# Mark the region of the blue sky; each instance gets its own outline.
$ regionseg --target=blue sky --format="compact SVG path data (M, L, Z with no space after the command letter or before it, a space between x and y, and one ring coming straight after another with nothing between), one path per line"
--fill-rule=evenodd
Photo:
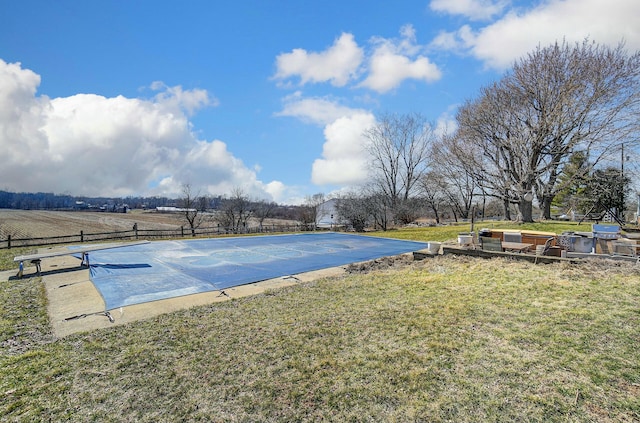
M292 204L320 191L327 194L362 183L366 177L363 132L385 113L421 113L441 131L455 129L455 108L478 94L480 88L503 74L513 62L535 48L559 40L580 41L587 37L601 44L616 45L623 39L631 52L640 49L640 3L636 0L574 0L520 1L498 0L332 1L315 2L284 0L278 1L10 1L0 1L0 144L4 158L0 173L0 190L113 196L150 195L180 196L181 185L188 183L203 194L223 195L238 187L252 197Z

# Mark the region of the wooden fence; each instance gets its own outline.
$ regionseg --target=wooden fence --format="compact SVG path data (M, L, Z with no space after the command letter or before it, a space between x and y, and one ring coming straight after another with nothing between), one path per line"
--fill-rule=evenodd
M193 229L182 227L175 229L138 229L137 224L130 230L94 233L87 233L81 230L79 234L32 238L14 238L9 235L6 239L0 241L0 249L56 245L61 244L71 244L111 240L165 239L173 238L210 237L233 234L270 233L288 233L314 230L313 225L267 225L252 227L245 227L235 230L218 226L197 228Z

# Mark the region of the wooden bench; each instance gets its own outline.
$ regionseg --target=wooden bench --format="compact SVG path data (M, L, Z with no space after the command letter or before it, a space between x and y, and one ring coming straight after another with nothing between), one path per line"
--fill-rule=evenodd
M36 266L36 271L39 277L41 273L41 263L42 259L47 258L71 255L74 256L80 254L82 258L81 262L81 266L85 265L89 268L89 252L109 249L140 245L149 243L149 241L135 241L137 242L90 245L75 251L70 250L24 255L14 257L13 262L19 262L19 270L16 276L22 278L24 270L24 262L29 261Z

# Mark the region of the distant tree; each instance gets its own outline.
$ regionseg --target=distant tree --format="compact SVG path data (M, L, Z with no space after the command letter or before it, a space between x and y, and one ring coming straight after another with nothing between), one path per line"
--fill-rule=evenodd
M353 227L356 232L364 232L370 219L371 213L371 203L361 194L353 192L352 193L344 194L337 199L336 207L337 213L340 219L339 223L342 224Z
M469 218L475 196L481 191L474 177L473 172L467 169L467 164L459 160L455 153L457 147L453 137L446 135L441 138L440 142L434 144L432 150L432 164L430 173L435 176L439 176L442 180L441 185L453 214L456 221L458 217L465 218Z
M483 217L497 217L504 216L505 210L504 203L499 199L493 197L489 197L489 200L483 202Z
M182 186L182 196L179 201L179 205L182 210L182 214L193 236L196 236L195 230L200 227L205 220L205 216L199 207L202 203L202 198L198 193L194 192L191 185L187 183Z
M397 204L394 213L394 218L397 223L404 225L414 222L423 214L422 203L417 194Z
M289 220L299 220L300 215L299 208L301 206L283 205L279 205L274 209L272 217L280 219Z
M222 202L218 215L218 223L229 231L235 233L245 232L247 228L249 219L252 217L254 210L251 202L241 187L235 187L232 191L230 196Z
M447 191L447 183L442 174L435 172L427 172L420 181L420 196L427 209L433 213L436 223L440 223L442 209L444 208L447 203L448 198Z
M198 197L197 202L197 207L201 213L206 213L209 208L210 199L207 195L203 195Z
M558 177L558 189L551 206L559 208L563 213L575 212L579 210L581 204L585 199L585 193L592 166L589 162L585 151L576 151L570 156L562 174Z
M394 214L389 198L385 195L374 185L368 185L363 188L364 195L363 200L367 203L367 207L371 214L375 228L386 231L390 228Z
M615 216L622 221L624 218L623 213L625 209L624 199L630 190L630 179L622 174L620 169L609 167L605 169L599 169L593 172L588 181L585 190L585 199L583 209L585 213L590 210L596 213L601 213L607 211L615 211Z
M304 204L300 209L299 219L303 225L311 226L314 231L317 223L323 216L319 215L322 213L322 208L319 206L326 201L324 193L318 193L306 197Z
M409 209L415 204L409 201L410 197L415 194L418 182L426 172L429 164L429 155L431 143L435 140L434 126L430 124L420 114L394 115L389 114L381 117L376 124L365 132L370 162L371 181L376 186L376 191L386 197L386 202L396 218L405 220L414 213Z
M264 221L265 219L273 217L275 212L278 207L277 203L270 201L261 200L254 203L254 216L258 221L259 226L262 231Z

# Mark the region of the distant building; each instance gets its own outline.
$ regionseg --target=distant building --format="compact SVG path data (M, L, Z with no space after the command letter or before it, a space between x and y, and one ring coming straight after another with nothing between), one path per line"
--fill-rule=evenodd
M185 211L194 212L198 210L194 209L188 209L169 206L163 206L161 207L156 207L156 211L158 212L165 213L178 213L187 212Z
M319 228L332 228L337 225L341 223L341 219L340 219L338 214L337 207L338 199L331 199L326 201L318 206L316 216L316 226Z

